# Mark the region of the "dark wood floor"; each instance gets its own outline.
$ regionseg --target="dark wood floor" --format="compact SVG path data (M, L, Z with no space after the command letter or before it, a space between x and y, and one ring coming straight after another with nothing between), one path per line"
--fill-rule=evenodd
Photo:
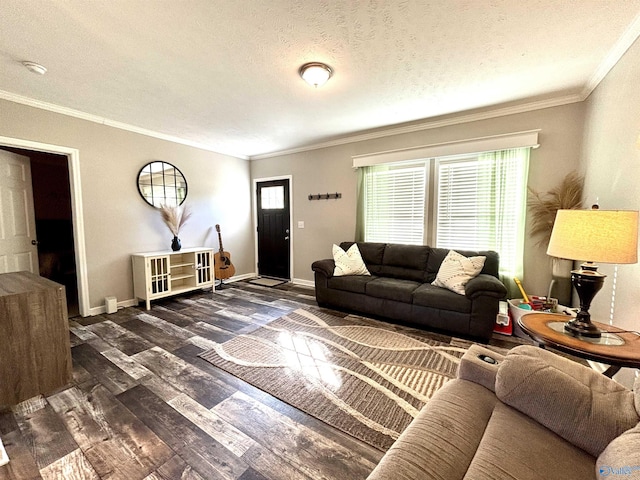
M239 282L214 292L205 292L154 302L150 311L135 307L123 309L114 314L71 319L71 338L73 362L73 385L46 398L39 397L0 413L0 436L12 461L0 469L0 479L121 479L125 480L212 479L364 479L382 457L381 452L313 418L200 359L197 354L212 347L212 342L222 342L259 326L304 305L316 305L312 289L285 285L272 289Z

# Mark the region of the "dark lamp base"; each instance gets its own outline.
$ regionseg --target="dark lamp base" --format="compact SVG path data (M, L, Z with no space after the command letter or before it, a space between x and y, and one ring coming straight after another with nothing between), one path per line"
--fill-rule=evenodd
M591 316L589 313L591 302L595 295L603 286L605 276L597 271L597 265L590 263L586 263L581 265L581 269L572 271L572 283L576 290L580 299L580 309L576 318L565 325L565 330L573 335L594 338L601 338L601 331L591 322Z
M571 321L564 326L565 330L572 335L581 336L592 338L601 338L601 332L594 324L589 321L582 321L577 319L572 321Z

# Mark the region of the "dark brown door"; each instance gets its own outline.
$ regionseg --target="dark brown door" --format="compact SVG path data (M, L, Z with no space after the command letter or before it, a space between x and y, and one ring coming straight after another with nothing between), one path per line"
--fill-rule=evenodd
M258 246L258 275L285 279L290 279L290 217L289 194L289 179L257 182L257 224Z

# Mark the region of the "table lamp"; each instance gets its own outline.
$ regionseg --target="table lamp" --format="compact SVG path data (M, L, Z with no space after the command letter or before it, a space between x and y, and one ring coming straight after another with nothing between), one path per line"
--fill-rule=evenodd
M558 210L552 232L547 252L550 256L573 260L586 261L578 269L571 272L572 283L578 294L580 301L580 310L575 319L567 323L565 330L571 334L597 338L601 336L600 330L592 323L589 308L595 295L602 287L606 276L597 271L597 266L594 262L618 264L629 264L637 262L638 237L638 211L612 211L593 209L591 210Z

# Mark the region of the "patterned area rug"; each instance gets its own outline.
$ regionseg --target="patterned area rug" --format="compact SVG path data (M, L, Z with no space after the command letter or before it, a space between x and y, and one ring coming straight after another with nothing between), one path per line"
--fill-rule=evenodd
M200 355L200 357L309 414L385 452L408 425L436 390L456 374L460 358L466 350L430 339L416 331L356 316L341 318L312 309L298 309L250 333L236 337Z

